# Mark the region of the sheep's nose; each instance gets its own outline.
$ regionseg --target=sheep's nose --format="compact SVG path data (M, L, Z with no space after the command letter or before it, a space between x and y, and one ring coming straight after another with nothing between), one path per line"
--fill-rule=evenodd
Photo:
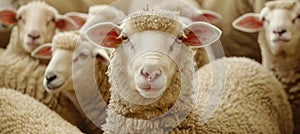
M280 36L287 32L287 30L285 29L281 29L279 30L274 30L273 33Z
M141 75L145 77L145 79L146 77L148 82L152 82L154 81L161 76L162 72L161 69L157 67L149 66L150 67L146 67L141 70Z
M35 40L41 37L39 33L40 32L34 31L30 33L29 32L28 37L29 37L33 40Z
M46 76L47 84L49 84L57 78L57 75L53 74L53 75Z

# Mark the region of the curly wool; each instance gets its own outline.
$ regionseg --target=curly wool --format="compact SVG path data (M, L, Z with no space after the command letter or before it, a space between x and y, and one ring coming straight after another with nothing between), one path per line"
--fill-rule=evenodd
M71 101L67 96L67 95L63 93L53 94L47 92L42 85L44 72L46 68L46 64L41 63L38 59L32 57L26 53L19 53L15 52L10 49L6 49L2 54L0 62L0 87L10 88L28 95L32 97L46 105L51 109L58 113L58 114L71 123L82 129L82 126L79 112ZM16 28L14 28L8 48L12 48L17 45L18 41L15 40L15 36L18 32Z
M82 133L79 129L68 122L58 115L58 114L51 110L43 104L37 101L33 98L16 91L12 90L13 89L0 88L0 123L1 121L0 128L0 133L58 133L65 133L80 134Z
M268 42L266 38L266 34L264 30L261 30L259 33L258 41L260 45L260 48L262 52L262 63L264 67L265 67L272 72L275 77L284 85L285 90L288 95L289 100L292 107L294 118L293 116L295 128L294 132L299 132L300 130L300 115L299 117L300 111L300 61L300 52L298 48L297 51L295 55L290 55L288 56L284 54L276 55L276 56L271 53ZM291 8L295 6L295 1L292 0L291 3L290 3L286 1L282 2L283 1L270 2L265 5L269 8L278 8L293 9Z
M61 92L68 94L71 99L73 103L76 107L79 112L80 110L80 116L84 119L85 131L85 132L92 133L102 133L102 130L95 125L89 120L96 121L104 121L106 117L105 109L110 97L110 93L108 89L110 88L110 84L108 82L108 77L106 76L107 66L102 63L101 61L97 60L96 59L95 66L93 69L87 69L87 74L82 74L81 80L86 78L83 76L87 76L92 79L96 79L98 88L100 92L100 94L96 91L95 90L91 91L86 90L90 88L84 87L87 89L76 89L76 93L89 92L87 97L84 96L85 93L76 96L75 91L75 89L71 90L64 91L64 90ZM79 43L83 40L80 35L78 31L73 31L71 32L66 32L55 35L53 39L53 50L58 49L63 49L68 50L73 52L76 48L78 42ZM79 103L78 102L77 97L85 97L85 99ZM103 106L103 100L100 98L103 98L105 102ZM99 111L99 107L103 109L102 111ZM90 118L88 118L86 114L88 114ZM73 84L74 87L78 84ZM67 60L72 60L70 59L64 59ZM84 107L84 109L81 108ZM74 53L69 53L72 54ZM60 57L63 58L65 57ZM82 90L80 91L77 90Z
M205 66L198 71L200 77L201 75L199 94L200 94L193 110L183 122L174 129L167 133L253 133L292 133L293 127L291 109L281 84L259 64L251 60L244 58L224 58ZM148 115L150 110L156 110L153 107L141 112L137 112L142 106L135 106L126 102L126 103L117 95L113 93L114 89L111 89L112 95L109 106L107 122L103 127L106 133L115 133L121 131L127 133L134 133L138 132L149 133L155 131L165 133L164 129L156 129L164 126L158 126L161 125L169 125L165 122L158 122L154 124L148 124L139 118L147 116L160 116L160 114ZM212 76L211 71L212 65L223 69L222 63L226 62L226 83L224 89L224 93L222 97L222 102L212 117L204 125L200 123L199 119L203 116L202 112L208 100L207 100L212 80ZM176 121L176 118L169 118L167 122L172 122ZM164 107L157 107L157 109L164 109ZM174 82L172 86L177 85L179 84ZM133 111L138 113L127 114Z

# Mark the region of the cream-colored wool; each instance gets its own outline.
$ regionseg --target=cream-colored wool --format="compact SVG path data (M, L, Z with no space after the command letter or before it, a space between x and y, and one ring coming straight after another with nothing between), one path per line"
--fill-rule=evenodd
M288 95L289 100L292 106L294 118L295 132L300 132L300 48L299 50L300 37L298 40L297 48L293 48L291 49L296 49L296 51L294 55L286 55L284 52L278 55L276 55L272 54L270 46L267 41L266 36L265 30L260 30L259 35L258 41L262 52L263 64L267 69L271 71L284 86L285 91ZM286 6L284 2L278 1L279 2L275 2L267 4L266 7L284 9L290 9L291 5L292 4L288 3L289 8L285 8L285 5Z
M104 65L100 60L96 59L96 62L92 65L95 67L91 69L85 67L90 65L85 64L77 70L71 66L77 66L72 63L72 59L69 59L65 57L61 57L57 58L52 58L48 67L45 73L46 76L48 72L49 73L58 73L64 76L68 79L71 79L71 81L64 82L64 85L58 88L64 88L62 89L54 89L62 93L68 94L68 96L76 107L79 112L80 110L80 117L84 119L85 128L85 132L90 133L102 133L102 130L93 124L90 120L97 121L96 123L101 123L101 124L105 121L106 115L105 109L110 97L110 94L108 90L110 88L110 84L108 82L108 78L106 74L107 69L107 65ZM52 50L54 55L52 57L60 56L58 49L65 50L72 56L77 45L81 45L79 40L81 40L79 32L66 32L64 33L60 33L54 36L52 44L53 46ZM101 96L95 90L89 91L89 85L91 80L96 80L99 91ZM79 77L80 81L74 81L73 83L72 68L78 73L78 71L83 72ZM60 67L57 60L62 60L59 63L64 63L68 64L63 70L59 69ZM82 85L77 83L83 81L88 85L81 87L76 87L76 92L73 86ZM85 98L84 100L80 100L80 105L78 102L78 98L76 97ZM93 75L92 71L95 71L95 76ZM52 61L55 66L52 66ZM88 114L89 118L85 115ZM90 48L87 45L86 48ZM69 86L63 86L65 85L71 85ZM81 107L84 106L84 109ZM103 100L99 99L103 98Z
M103 126L105 133L112 134L120 132L125 133L165 133L169 128L171 133L279 133L292 133L293 127L291 109L282 86L276 78L258 63L248 59L243 58L221 59L199 69L199 72L195 72L195 64L193 56L193 51L185 45L181 45L178 49L173 50L179 53L174 54L168 47L169 44L164 42L158 42L156 47L160 48L168 54L162 54L158 52L151 46L144 52L142 47L148 45L144 40L163 37L173 43L173 37L160 31L168 31L168 33L175 33L165 30L169 27L151 27L151 25L157 26L154 18L152 21L145 19L149 24L145 24L145 32L137 33L130 38L131 33L128 33L128 29L133 32L132 27L127 27L133 17L123 22L122 32L128 35L131 40L121 45L116 46L116 49L112 55L108 71L109 81L113 87L110 88L111 96L108 107L106 122ZM161 76L170 78L170 84L166 86L160 96L153 98L142 95L137 86L136 78L129 75L144 75L142 71L140 74L138 66L149 67L141 65L149 63L160 65L155 66L163 72ZM223 85L217 81L223 77L225 77L224 94L219 96L211 97L210 90ZM166 11L156 12L145 10L140 16L154 13L151 17L171 20L172 16L166 17ZM214 109L212 105L216 103L221 96L221 103L215 112L212 116L206 112L214 112L206 109L207 108ZM131 50L143 51L137 55L132 55L126 54L130 52L135 53ZM177 56L172 60L169 57L172 53ZM147 58L149 60L160 59L155 62L147 61L143 60ZM129 44L136 48L128 50ZM205 23L193 23L197 26ZM215 75L211 75L211 69L213 69ZM225 68L225 75L220 72ZM198 82L200 89L194 84ZM212 83L211 78L217 78ZM165 80L159 76L158 80ZM158 89L149 89L153 92ZM201 80L194 79L199 76ZM170 72L174 70L174 75ZM168 73L168 77L163 75ZM176 62L174 67L173 60ZM175 43L171 45L180 45ZM196 96L198 92L200 96ZM179 120L183 118L182 122ZM153 34L152 38L149 37Z
M278 134L283 133L287 134L292 133L293 129L292 116L291 109L281 84L269 73L260 65L252 60L244 58L223 58L201 68L198 73L201 78L199 92L200 95L193 110L183 122L168 133L254 133L271 133ZM116 132L132 133L136 132L151 133L159 127L166 127L164 122L160 123L158 120L156 124L149 124L136 119L151 119L168 111L170 105L161 105L165 104L165 100L177 100L174 97L178 95L178 91L174 93L174 91L169 92L164 95L158 104L162 104L158 107L154 107L158 105L144 106L138 106L125 101L111 89L112 95L109 106L107 122L108 123L103 126L106 133L118 133ZM219 67L214 69L223 69L224 61L226 65L226 84L224 88L224 93L222 97L222 102L212 117L206 124L201 125L199 120L202 112L207 100L208 90L210 90L212 77L211 66L212 65ZM176 81L171 87L180 87ZM158 129L158 132L163 132L163 129ZM213 76L218 78L223 76ZM168 122L174 122L172 119Z
M58 114L51 110L43 104L39 102L33 98L16 91L12 90L13 89L0 88L0 128L0 133L10 134L23 133L67 133L78 134L83 133L79 129L68 122L58 115Z
M221 0L223 1L217 0L196 0L200 2L201 7L205 9L214 11L221 14L222 18L223 19L215 24L215 25L222 29L223 33L221 40L224 50L226 56L245 56L256 60L257 61L261 61L261 58L259 46L257 42L257 34L244 33L233 28L232 25L233 20L234 20L243 14L247 13L248 12L259 12L263 7L265 2L269 1L271 0Z
M42 84L43 79L43 75L46 68L46 64L42 63L37 59L32 57L26 53L20 53L13 51L14 48L19 47L18 42L15 38L17 37L18 31L17 27L14 27L10 42L7 49L2 53L0 63L0 87L11 88L28 95L45 104L51 109L56 112L66 120L82 129L84 127L82 124L79 112L71 101L66 94L62 93L54 94L47 93Z

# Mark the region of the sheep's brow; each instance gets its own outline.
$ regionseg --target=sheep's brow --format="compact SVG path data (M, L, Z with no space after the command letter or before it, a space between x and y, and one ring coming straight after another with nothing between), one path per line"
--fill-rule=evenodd
M145 9L137 11L129 15L128 19L128 23L125 23L130 27L134 29L135 30L130 32L133 34L134 33L141 32L147 30L156 30L169 33L172 34L178 34L178 31L182 28L182 24L181 24L177 21L179 14L178 12L163 10L155 9L151 9L145 8Z
M266 7L267 7L272 10L277 9L284 9L291 10L295 7L296 3L296 1L292 1L294 0L290 1L283 1L285 2L277 1L271 1L266 3Z

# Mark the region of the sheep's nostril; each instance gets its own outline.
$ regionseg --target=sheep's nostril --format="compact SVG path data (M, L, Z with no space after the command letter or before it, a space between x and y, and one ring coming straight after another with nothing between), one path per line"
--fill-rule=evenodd
M149 75L149 73L144 69L141 70L141 75L145 77L148 77Z
M32 40L36 40L36 39L40 38L40 35L36 35L28 34L28 37L32 38Z
M162 72L163 71L158 70L160 71L156 71L152 72L148 78L149 81L152 82L156 80L157 78L161 76Z
M281 29L283 30L274 30L273 32L274 34L278 34L280 36L287 32L287 30L285 29Z
M46 77L47 83L48 85L50 83L58 77L56 75L52 75L48 77Z

